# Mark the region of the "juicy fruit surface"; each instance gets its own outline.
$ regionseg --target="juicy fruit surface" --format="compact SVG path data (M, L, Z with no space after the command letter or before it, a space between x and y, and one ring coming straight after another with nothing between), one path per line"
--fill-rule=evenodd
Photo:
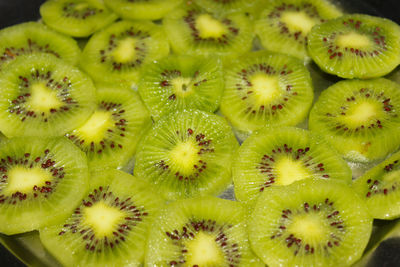
M242 131L250 133L264 126L294 126L304 120L307 115L313 100L313 89L310 74L301 61L286 55L262 51L246 54L234 60L230 66L225 69L225 89L221 103L221 111L228 119L234 127Z
M163 222L152 229L145 261L146 266L256 266L262 266L251 253L246 235L245 224L245 213L243 207L237 202L210 197L204 197L177 201L170 204L163 210L158 220Z
M42 24L35 22L27 22L2 29L0 32L0 69L4 69L11 62L19 56L27 54L38 53L46 53L51 54L72 64L76 64L81 53L76 41L71 38L58 33L54 31Z
M327 142L305 130L294 128L282 128L276 129L270 128L266 128L258 131L244 141L238 151L237 156L234 161L232 172L235 189L235 195L238 200L243 201L253 201L265 190L271 187L288 185L298 180L313 178L319 178L323 180L339 179L349 183L351 182L351 171L344 160L334 151L330 147Z
M91 173L90 187L85 196L79 200L80 204L74 210L67 219L60 221L56 224L40 230L40 238L45 247L62 263L67 266L120 266L124 265L139 266L143 260L147 236L150 226L158 211L163 206L163 200L151 191L148 184L128 174L115 170L110 170L101 173L95 172Z
M104 0L107 7L108 7L124 19L133 20L155 20L160 19L163 17L180 4L183 0Z
M0 160L0 170L2 178L0 182L0 232L10 235L39 229L39 228L53 223L71 212L88 187L88 170L86 156L70 142L64 138L45 139L29 138L24 137L6 140L1 143Z
M189 5L186 9L182 8L170 13L163 21L172 49L175 53L180 54L212 55L225 56L244 53L250 50L252 46L252 40L253 36L251 23L245 15L239 13L228 15L221 15L207 12L202 9Z
M46 1L40 8L40 13L44 22L50 27L62 33L76 37L86 37L111 23L117 19L117 15L109 11L104 5L102 0L57 0L55 1Z
M285 187L276 187L268 189L258 199L249 223L249 237L251 245L256 254L269 266L349 266L360 258L370 236L372 227L372 219L368 213L366 206L346 184L339 181L328 181L308 179Z
M101 82L119 84L123 83L136 87L139 77L139 71L142 70L143 65L165 56L169 53L169 46L163 31L160 26L148 21L143 22L123 21L119 21L107 27L91 37L84 49L80 64L83 69L96 81Z
M262 45L268 50L276 52L286 53L304 60L309 57L306 49L308 34L313 26L321 23L329 19L341 16L341 12L333 5L327 1L323 0L312 1L308 0L280 0L269 3L261 14L255 25L255 29L256 33L261 40Z
M386 79L381 78L366 81L360 80L350 80L338 82L323 92L311 111L309 121L309 128L327 138L332 145L348 160L358 162L368 162L382 158L397 149L400 144L399 137L396 130L399 126L400 120L399 114L400 102L400 89L399 85Z
M136 160L134 172L136 176L148 180L168 199L188 198L196 195L215 194L221 193L231 183L231 165L232 157L238 146L237 142L229 126L223 118L209 113L196 110L181 110L173 113L159 120L144 136L139 143L136 156Z
M138 86L140 95L152 114L153 118L157 119L175 110L184 109L196 109L213 112L218 108L224 87L222 63L217 59L209 57L183 56L170 56L149 65L143 73Z
M87 154L89 165L91 169L107 168L107 167L118 168L124 167L134 154L138 142L142 134L150 122L150 117L147 110L141 101L137 93L125 88L120 88L113 86L108 87L98 87L97 92L97 107L95 111L87 121L83 125L67 134L67 137L71 140Z
M254 6L257 1L237 0L198 0L194 2L209 12L220 13L227 13L242 12L249 11Z
M383 219L392 219L400 217L400 208L399 210L400 194L398 188L400 184L400 153L398 152L388 158L365 173L365 174L354 181L352 187L366 203L370 213L374 218Z
M93 111L95 103L94 104L95 89L93 84L89 77L78 69L51 55L41 54L33 54L19 57L5 70L0 74L0 93L2 97L0 101L0 129L7 137L22 136L60 136L85 122Z
M370 78L379 77L387 74L400 64L400 27L390 20L366 15L347 15L318 25L310 32L308 46L308 50L313 60L326 72L345 78Z

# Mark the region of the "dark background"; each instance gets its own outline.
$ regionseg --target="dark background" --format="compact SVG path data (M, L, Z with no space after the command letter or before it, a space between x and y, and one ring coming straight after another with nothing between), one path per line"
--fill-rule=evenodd
M2 28L26 21L31 21L39 18L39 5L45 1L43 0L0 0L0 28ZM364 13L372 15L386 17L395 21L400 24L400 0L336 0L341 3L346 11ZM399 266L400 259L397 257L393 257L393 255L399 255L400 239L396 242L384 242L382 245L384 253L391 251L392 256L386 255L377 259L375 266ZM25 265L20 262L10 253L4 247L0 245L0 267L24 267Z

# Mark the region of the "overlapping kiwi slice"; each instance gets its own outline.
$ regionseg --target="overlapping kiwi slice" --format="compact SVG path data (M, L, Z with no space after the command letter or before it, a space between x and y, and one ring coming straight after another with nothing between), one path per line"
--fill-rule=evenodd
M362 253L368 242L372 229L372 220L365 204L346 183L336 180L325 181L320 179L308 179L283 187L276 187L270 188L261 194L257 201L256 205L249 222L249 237L251 245L256 254L269 266L349 266L361 257Z
M52 223L67 216L79 202L79 198L83 197L88 185L88 169L86 156L68 140L62 137L53 139L25 137L26 138L12 138L1 143L0 158L0 232L9 235L31 231Z
M377 165L368 171L362 176L355 180L353 184L354 189L367 204L370 213L374 218L381 219L392 219L400 217L400 195L399 191L400 179L400 151L387 159L383 162Z
M351 80L341 81L331 86L323 92L311 111L309 119L309 129L326 137L330 142L346 159L356 162L370 162L384 157L398 149L400 142L400 137L397 132L400 122L400 86L393 82L383 78L377 79L365 80Z
M308 54L306 49L308 34L313 26L327 20L335 18L342 15L339 9L326 0L279 0L277 1L266 1L265 8L256 23L255 28L256 34L260 39L262 44L267 50L284 53L303 59L308 58Z
M299 180L311 178L319 178L323 180L340 179L350 184L352 179L351 171L347 164L336 151L332 150L328 143L319 137L306 130L292 127L282 128L265 128L256 132L243 142L233 163L232 175L234 183L235 195L238 200L247 202L255 200L261 192L270 187L287 185Z
M50 27L62 33L75 37L87 37L100 29L110 24L118 18L118 16L107 9L102 0L49 0L40 6L40 13L44 22Z
M52 55L46 54L32 54L18 57L9 67L0 74L0 129L7 137L22 136L38 136L42 137L51 136L60 136L70 131L79 126L87 120L95 108L95 88L90 78L77 68L70 65Z
M146 257L146 266L217 266L221 267L256 266L264 266L252 253L249 247L245 223L245 213L243 208L239 203L227 200L220 199L213 197L198 198L182 200L169 204L158 218L162 223L155 225L150 232Z
M207 55L228 56L236 54L241 54L248 51L252 48L253 31L251 23L245 15L240 13L230 14L226 15L208 12L201 8L195 5L189 5L177 9L166 16L163 21L165 28L167 34L173 51L178 54L186 54Z
M162 18L172 10L178 6L183 0L104 0L107 7L108 7L124 19L133 20L157 20Z
M310 32L308 44L308 50L310 55L323 71L345 78L371 78L383 76L393 70L400 62L400 27L395 23L387 19L365 15L353 14L355 15L347 15L324 23L317 26Z
M144 259L145 248L149 229L158 211L163 205L163 200L149 188L148 184L126 173L115 170L91 173L90 186L87 195L79 199L80 205L75 205L68 218L60 221L58 223L40 230L40 239L45 248L65 266L140 266Z
M41 23L33 22L28 22L16 25L0 30L0 70L6 68L6 66L16 58L21 55L36 53L48 53L62 59L66 62L73 64L77 63L80 54L80 50L76 41L71 38L58 33L50 29Z
M246 54L232 61L225 70L225 89L221 103L220 109L222 113L232 124L236 129L245 133L250 133L267 125L295 126L305 119L312 104L313 98L313 91L312 82L308 71L300 60L283 54L273 53L265 51L259 51Z
M145 135L138 144L134 172L137 177L142 178L152 183L156 189L168 199L186 198L198 195L212 194L216 195L222 192L231 182L231 165L233 154L239 146L230 127L224 119L214 114L197 110L183 110L174 112L160 119Z
M196 56L181 56L173 55L151 63L142 71L140 82L138 86L139 92L143 100L154 118L157 119L162 116L179 109L196 109L214 112L219 106L220 101L224 88L224 79L221 61L216 58Z
M257 0L253 1L243 0L196 0L195 3L196 4L200 6L209 12L218 13L225 13L244 12L249 11L254 6L257 1Z
M160 26L148 21L139 22L129 21L120 21L107 27L103 30L92 37L88 42L84 49L80 63L81 67L96 81L117 84L125 83L131 86L136 86L139 78L139 73L142 69L144 64L163 57L169 53L169 47L168 42L163 30Z
M67 134L67 137L82 149L87 155L90 169L103 169L108 167L115 168L124 168L134 154L137 143L141 135L150 123L150 117L148 112L137 93L129 89L115 86L100 86L97 90L97 108L88 120L82 125Z

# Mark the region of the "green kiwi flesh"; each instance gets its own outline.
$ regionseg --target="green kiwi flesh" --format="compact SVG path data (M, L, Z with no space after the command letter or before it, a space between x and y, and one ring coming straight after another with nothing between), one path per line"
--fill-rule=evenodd
M196 4L200 6L209 12L216 13L228 13L243 12L250 11L254 6L257 1L239 0L196 0L195 3Z
M65 266L124 266L128 264L132 266L140 266L144 259L144 254L149 228L158 212L163 205L163 200L150 189L148 184L126 173L116 170L109 170L100 172L91 172L90 187L85 196L79 199L80 204L76 205L67 218L40 230L40 239L45 248Z
M208 12L194 5L188 5L188 6L177 9L169 14L162 20L173 52L177 54L213 55L225 57L250 51L252 47L253 31L250 20L243 14L239 13L225 15Z
M138 142L143 132L150 125L150 117L148 112L137 93L127 88L112 86L98 86L96 98L97 108L91 116L84 124L67 134L67 137L83 150L87 155L90 169L117 168L123 168L133 156Z
M355 14L353 15L347 15L321 24L313 28L309 35L308 50L310 55L323 71L336 75L343 78L359 78L363 79L379 77L387 74L400 64L400 26L393 22L387 19L365 15Z
M1 174L0 187L0 232L9 235L32 231L53 223L65 217L79 202L79 198L83 197L88 185L88 169L86 156L68 140L62 137L53 139L25 137L26 138L12 138L1 143L0 158L0 170Z
M108 7L124 19L131 20L156 20L161 19L167 14L178 6L183 0L103 0L107 7Z
M154 226L150 232L146 257L145 266L217 266L222 267L239 266L264 266L253 254L249 247L245 223L245 209L237 202L208 196L206 197L180 200L170 204L163 210L157 221L164 222Z
M95 108L95 88L90 78L77 68L52 55L46 54L31 54L20 56L9 65L7 69L1 72L0 77L0 95L2 96L0 100L0 129L7 137L26 136L38 136L42 137L51 136L60 136L77 127L87 120Z
M46 1L40 8L40 13L44 22L50 27L62 33L75 37L87 37L116 20L118 16L107 9L102 0L54 0L52 1Z
M233 155L238 146L237 142L228 123L221 117L207 112L196 110L183 110L174 112L160 119L143 137L138 144L134 172L137 177L147 180L168 199L188 198L197 195L217 195L226 189L231 182L231 164Z
M349 80L341 81L331 86L322 93L310 112L309 123L309 129L325 137L339 152L345 159L355 162L371 162L383 158L398 148L400 144L400 137L397 132L400 122L400 86L393 82L383 78L367 80Z
M304 60L308 60L307 45L308 35L314 25L320 24L326 20L332 19L342 15L341 11L327 0L280 0L276 1L269 1L265 6L264 10L255 24L255 31L261 42L264 48L271 51L285 53L299 58Z
M398 189L400 182L400 153L398 152L381 163L375 166L353 182L352 187L367 204L369 212L374 218L381 219L394 219L400 217L400 194Z
M313 101L313 86L309 72L301 61L293 57L281 54L264 51L258 51L244 54L228 63L225 69L225 88L221 103L220 109L223 115L228 119L235 129L246 133L250 133L265 126L294 126L302 122L307 116Z
M27 22L5 28L0 31L0 69L4 69L11 62L16 58L21 55L35 53L48 53L60 58L69 63L75 65L78 61L79 56L81 52L76 41L71 38L56 32L44 25L37 22Z
M224 82L222 64L220 60L211 57L191 56L185 56L173 55L151 63L146 66L142 72L138 88L141 97L151 113L153 118L157 119L162 116L179 109L196 109L213 112L219 107L220 100L224 89Z
M166 56L169 52L169 47L168 42L163 30L160 26L148 21L139 22L135 21L119 21L105 28L91 37L84 49L80 63L80 65L95 81L103 83L122 84L126 84L133 87L137 87L137 83L139 79L139 74L145 64Z
M288 185L298 180L313 178L318 178L324 180L338 179L350 184L352 179L352 174L350 169L347 164L336 151L332 150L329 144L321 138L306 130L292 127L282 128L264 128L254 133L243 142L232 165L233 165L232 174L234 183L235 195L238 200L246 202L253 202L265 190L270 187L281 186Z
M249 222L249 239L254 252L269 266L349 266L361 257L362 253L368 242L372 229L372 220L365 204L347 184L337 180L306 179L284 187L272 187L262 193L258 199Z

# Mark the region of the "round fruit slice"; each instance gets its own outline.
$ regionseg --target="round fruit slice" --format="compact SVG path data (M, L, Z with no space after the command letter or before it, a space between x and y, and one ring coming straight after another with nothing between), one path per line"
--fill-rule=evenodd
M150 117L148 111L141 101L137 93L131 90L124 88L114 87L102 87L97 89L97 108L91 116L84 124L67 134L67 137L80 147L87 155L90 169L107 168L123 168L133 156L138 141L142 133L150 123Z
M262 6L265 8L255 26L256 33L260 39L262 44L267 50L284 53L303 59L308 59L307 49L306 49L308 34L313 26L326 20L336 18L342 14L336 7L326 0L280 0L276 1L269 1L268 5Z
M107 7L108 7L124 19L133 20L155 20L160 19L172 10L176 8L183 0L104 0Z
M196 2L194 3L200 6L209 12L216 13L225 13L244 12L249 11L254 6L256 2L259 2L257 0L253 1L243 0L198 0L193 2Z
M342 17L326 22L315 27L310 33L308 39L308 50L311 57L323 71L345 78L371 78L383 76L391 71L400 64L400 27L395 23L387 19L365 15L347 15Z
M63 218L79 203L79 199L85 194L88 184L88 169L86 156L69 141L63 138L48 139L47 138L13 138L2 142L0 153L0 232L8 235L32 231Z
M0 31L0 70L6 68L7 65L20 55L36 53L46 53L51 54L72 64L76 64L80 54L80 50L76 41L71 38L58 33L54 31L42 24L35 22L27 22L6 28Z
M0 75L0 129L7 137L22 136L60 136L77 127L86 121L93 111L95 104L95 88L90 78L78 69L51 55L45 54L32 54L21 56L17 59L5 70Z
M352 180L352 174L350 169L345 161L340 156L337 152L331 149L327 142L305 130L296 128L265 128L256 132L244 141L238 151L237 156L232 164L233 166L232 172L236 198L241 201L253 201L268 187L280 185L287 185L299 180L311 178L320 178L325 180L336 179L342 180L350 184Z
M305 119L312 104L313 98L313 88L310 74L302 62L295 58L282 54L272 53L264 51L247 53L246 54L232 61L229 66L225 69L225 89L221 103L221 111L226 118L230 121L235 128L242 132L249 133L268 125L293 126L297 125Z
M138 144L134 173L137 177L145 179L152 183L167 199L189 198L196 195L219 194L231 183L231 165L232 157L238 146L237 142L230 127L224 119L216 115L196 110L183 110L172 113L168 116L161 118L145 135Z
M217 58L193 56L178 56L174 55L149 64L142 72L140 82L138 86L139 92L143 100L149 109L153 117L157 119L162 116L178 109L196 109L213 112L219 107L219 103L224 89L224 80L221 62Z
M243 14L238 13L229 15L218 14L208 12L194 5L189 5L185 8L178 9L164 18L163 22L173 51L177 54L214 55L225 56L244 53L251 50L252 46L253 33L251 24L248 18Z
M161 27L151 22L145 21L141 22L125 21L120 21L109 26L100 32L96 34L90 39L85 47L80 63L82 68L96 81L116 84L125 83L131 86L136 86L139 78L139 73L143 68L143 64L148 63L165 56L169 53L169 48L167 39Z
M400 137L397 132L400 125L400 86L397 84L388 80L381 78L370 80L350 80L338 82L327 89L323 92L314 106L310 113L309 124L309 128L319 134L326 137L335 148L348 160L358 162L368 162L382 158L391 152L396 151L400 144Z
M204 197L177 201L167 206L158 219L161 223L154 225L150 233L146 258L145 266L217 266L221 267L260 266L264 266L252 253L249 246L245 224L245 213L243 208L238 202L211 197Z
M308 179L283 187L273 187L262 193L258 199L249 223L249 237L251 245L256 254L269 266L349 266L361 257L363 251L367 244L372 231L372 219L368 213L366 205L347 184L335 180L326 181L318 179Z
M86 196L79 199L81 204L75 206L75 210L71 212L69 218L40 230L40 240L47 250L65 266L140 266L144 259L144 254L149 228L159 210L163 205L163 200L150 189L148 184L126 173L114 169L100 173L91 173L90 186Z
M50 27L62 33L76 37L86 37L111 23L119 17L107 9L104 5L103 0L53 0L51 1L46 1L40 8L40 13L44 22Z
M368 171L362 176L355 180L353 184L354 189L367 204L369 212L374 218L381 219L394 219L400 217L400 194L399 190L400 182L400 151L390 157L386 160Z

